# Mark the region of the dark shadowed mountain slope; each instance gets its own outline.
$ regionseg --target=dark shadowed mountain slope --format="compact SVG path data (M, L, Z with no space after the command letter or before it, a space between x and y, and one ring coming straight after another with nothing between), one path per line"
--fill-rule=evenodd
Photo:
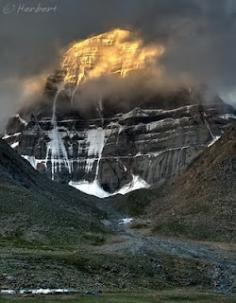
M183 235L191 238L236 241L236 125L228 129L222 138L213 145L204 151L192 165L177 179L175 183L162 190L157 192L157 197L151 204L149 210L152 215L156 232L171 235Z
M7 145L4 141L0 140L0 241L24 241L46 243L54 243L58 244L71 243L75 244L80 242L84 236L87 238L87 233L97 232L98 233L103 230L100 221L103 213L94 206L96 198L86 195L68 186L56 183L46 179L33 169L29 163L23 159Z

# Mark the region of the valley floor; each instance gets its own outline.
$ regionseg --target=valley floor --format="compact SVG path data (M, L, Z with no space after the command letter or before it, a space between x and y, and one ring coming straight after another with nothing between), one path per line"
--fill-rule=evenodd
M106 294L107 302L146 302L144 303L155 302L155 293L165 302L175 302L171 296L176 296L178 302L214 302L208 298L214 297L217 293L227 295L236 292L236 258L234 245L214 243L205 243L165 238L150 235L148 230L135 228L135 223L129 224L116 217L104 223L110 226L113 232L107 236L106 241L97 245L66 247L50 247L44 246L40 247L34 246L28 247L0 245L0 281L1 289L12 289L16 290L27 289L63 289L67 288L76 290L80 292L88 292L97 293L109 290L116 292L129 289L132 293L137 289L149 289L148 297L143 301L142 294L121 293L113 295ZM203 296L200 291L165 292L164 289L173 289L183 287L187 288L200 287L203 291ZM104 302L100 296L96 298L81 298L79 302ZM230 296L218 302L233 302ZM68 302L77 302L71 297L67 297ZM209 290L216 293L206 294L203 290ZM26 298L26 302L36 302ZM187 300L186 295L192 296ZM49 296L50 299L53 303L53 297ZM155 290L164 290L159 293ZM196 296L200 296L196 301ZM218 303L217 299L213 301Z
M0 297L0 303L9 302L67 302L142 303L169 302L196 302L201 303L214 302L218 303L229 302L236 302L236 297L231 294L236 294L236 245L210 242L201 242L170 238L166 238L151 234L147 226L143 225L138 221L125 218L112 210L103 224L107 227L108 233L96 238L94 234L88 235L95 243L84 243L71 246L41 245L36 243L14 242L0 239L0 289L5 290L15 290L18 295L20 290L45 289L73 289L79 294L93 294L93 296L84 296L74 295L56 296L48 295L46 299L41 296L32 297L16 296Z
M210 292L202 291L198 289L171 289L173 290L153 291L147 291L147 290L135 292L107 292L103 294L87 296L78 295L56 296L22 297L0 297L0 303L39 303L43 302L50 303L60 302L71 303L115 303L175 303L173 302L186 303L194 302L203 303L231 303L236 302L236 296L230 295L226 296Z

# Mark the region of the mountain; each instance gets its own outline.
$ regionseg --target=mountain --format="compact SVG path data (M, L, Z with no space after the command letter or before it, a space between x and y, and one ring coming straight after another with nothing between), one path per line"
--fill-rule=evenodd
M220 140L204 151L174 183L156 192L156 198L152 199L148 211L154 223L154 228L155 232L167 235L184 236L196 239L205 239L235 242L236 238L236 135L236 124L227 130Z
M58 245L74 243L75 244L88 238L90 233L95 235L104 232L103 227L100 221L104 214L95 207L96 198L89 197L71 187L54 182L45 178L35 171L27 161L23 159L1 139L0 142L0 237L1 243L32 243Z
M169 239L148 233L145 229L137 225L139 218L134 220L134 225L126 224L128 218L124 216L126 212L131 210L132 215L138 216L139 207L143 208L147 202L152 203L159 190L155 189L136 191L124 196L119 195L105 199L98 199L84 194L70 187L51 181L33 169L29 163L23 159L1 139L0 144L0 279L1 295L10 291L15 294L48 293L56 291L62 293L76 290L83 293L96 294L108 290L117 291L122 289L136 291L146 289L199 287L226 293L234 292L235 263L234 252L229 248L216 248L215 244L192 242L183 240ZM152 209L155 219L157 208ZM234 148L230 154L236 154ZM206 150L211 149L221 141ZM100 206L98 210L95 205ZM123 208L126 204L127 209Z
M75 107L71 103L68 91L58 89L58 83L61 77L57 74L48 78L43 99L40 103L23 109L9 121L4 138L20 155L30 162L33 167L48 177L59 182L69 184L84 192L103 198L119 193L124 194L136 189L159 185L181 173L199 154L220 137L227 125L236 117L233 109L218 98L208 103L204 99L199 91L191 89L181 89L175 92L159 94L148 98L143 95L141 99L132 100L124 106L124 102L117 102L106 101L95 103L85 112Z

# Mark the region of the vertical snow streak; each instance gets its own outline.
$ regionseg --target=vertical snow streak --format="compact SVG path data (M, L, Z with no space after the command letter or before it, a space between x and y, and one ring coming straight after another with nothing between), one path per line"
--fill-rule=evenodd
M102 155L103 150L105 143L105 131L103 128L99 127L100 128L88 130L87 134L87 138L86 142L88 147L88 159L86 162L86 168L85 168L87 171L91 169L92 167L91 163L91 159L89 159L89 156L97 157L97 163L96 168L95 179L97 179L99 171L99 165Z
M99 166L102 155L103 149L105 145L106 137L105 130L103 129L104 123L103 115L103 111L102 96L99 100L97 107L97 110L101 120L102 127L95 129L88 130L87 134L87 138L86 142L88 147L88 157L86 161L86 165L85 170L87 172L91 171L93 167L93 163L97 160L97 162L94 181L95 180L97 180L99 172ZM97 159L91 159L89 158L90 156L97 157Z
M206 118L205 119L205 123L212 138L213 141L215 138L215 137L212 131L208 122Z
M97 109L99 116L101 120L102 128L104 125L103 110L103 101L102 103L103 99L102 101L102 96L101 96L98 102Z
M208 148L209 147L215 143L215 142L219 140L221 136L215 136L213 133L209 123L208 123L205 112L204 114L204 117L205 123L212 138L212 141L208 144Z
M62 86L63 87L58 87L58 89L55 96L53 101L52 116L51 122L52 126L52 130L49 133L50 142L47 145L46 160L46 164L50 158L51 162L51 166L52 166L51 170L52 180L55 180L55 175L57 171L61 171L62 169L62 164L64 164L67 168L70 174L71 174L72 171L70 163L66 149L62 138L58 130L57 120L56 116L56 112L57 100L64 87Z

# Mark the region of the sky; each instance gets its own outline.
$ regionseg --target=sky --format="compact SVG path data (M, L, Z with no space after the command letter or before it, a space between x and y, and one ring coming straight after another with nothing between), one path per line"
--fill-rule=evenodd
M230 0L101 0L19 0L0 0L0 122L6 120L8 116L16 112L22 101L26 96L27 92L22 88L27 81L32 78L41 80L42 74L46 74L55 67L61 54L61 50L73 41L83 39L94 34L98 34L118 27L138 31L146 42L155 42L164 44L167 50L162 60L168 75L178 78L181 74L185 74L200 82L205 84L213 91L223 96L227 101L236 106L236 38L236 0Z

